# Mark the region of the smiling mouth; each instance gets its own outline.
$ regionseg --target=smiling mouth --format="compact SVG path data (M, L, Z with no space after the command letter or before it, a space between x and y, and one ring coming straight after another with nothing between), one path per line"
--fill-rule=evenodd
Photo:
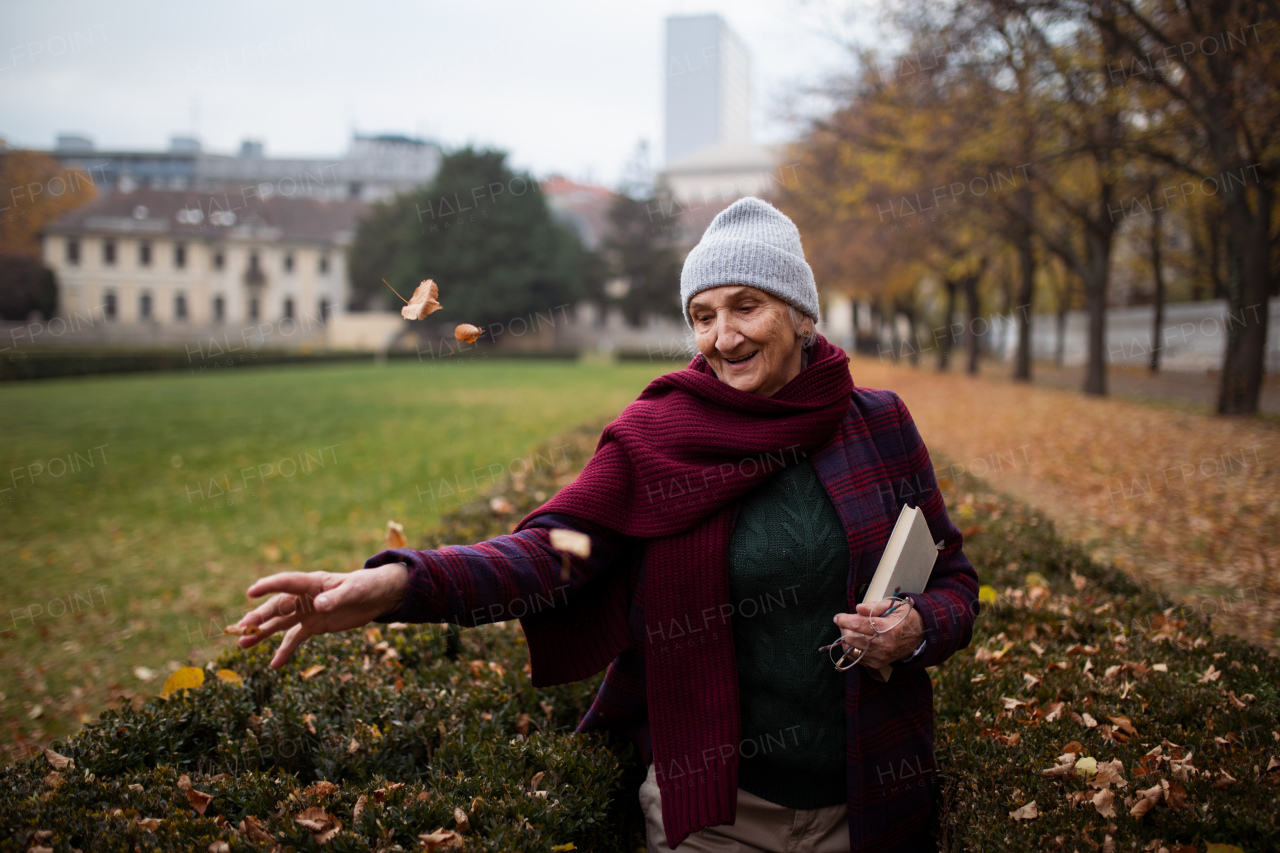
M726 358L725 361L730 364L737 365L742 364L748 361L758 354L758 350L736 360Z

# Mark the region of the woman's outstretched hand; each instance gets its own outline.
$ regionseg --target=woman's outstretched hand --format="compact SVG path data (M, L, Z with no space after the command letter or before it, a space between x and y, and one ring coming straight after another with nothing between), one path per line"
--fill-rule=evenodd
M408 570L404 563L392 563L372 569L362 569L350 573L314 572L285 572L262 578L249 587L247 594L253 598L276 592L272 598L243 617L238 624L242 628L252 627L257 629L255 633L240 637L239 646L249 648L281 630L286 633L270 664L273 669L283 666L300 644L311 636L357 628L398 607L403 600L408 581Z
M868 649L858 662L872 669L878 669L905 658L914 653L923 639L923 620L913 606L905 618L901 619L896 626L877 635L876 630L894 622L896 614L881 618L881 614L890 608L893 602L886 599L877 602L856 604L856 613L837 614L833 619L842 632L842 639L846 647L852 649Z

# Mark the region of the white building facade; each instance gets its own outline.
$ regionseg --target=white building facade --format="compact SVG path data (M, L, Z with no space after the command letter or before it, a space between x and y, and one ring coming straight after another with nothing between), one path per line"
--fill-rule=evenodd
M43 242L44 263L57 275L61 316L91 318L97 339L159 342L192 339L212 330L271 329L276 332L323 334L324 323L342 312L351 292L346 256L359 215L367 208L362 202L309 199L263 199L158 190L107 193L46 229Z

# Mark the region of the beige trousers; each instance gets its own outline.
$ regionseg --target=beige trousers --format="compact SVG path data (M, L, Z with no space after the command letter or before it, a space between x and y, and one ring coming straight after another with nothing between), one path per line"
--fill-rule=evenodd
M847 806L843 804L810 810L797 810L778 805L739 789L735 824L707 827L692 834L676 848L677 853L748 851L752 853L849 853ZM671 853L672 848L668 847L662 821L661 795L656 782L654 766L650 764L647 777L639 791L639 797L646 821L648 853Z

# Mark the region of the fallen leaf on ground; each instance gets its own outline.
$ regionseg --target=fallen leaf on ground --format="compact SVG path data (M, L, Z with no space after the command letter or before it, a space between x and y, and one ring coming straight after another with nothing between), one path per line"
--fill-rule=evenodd
M339 790L338 785L326 780L322 780L314 783L304 790L304 795L320 797L327 797Z
M386 540L386 544L388 548L408 548L408 541L405 535L403 526L393 520L387 521Z
M527 736L529 732L531 723L530 715L526 713L522 713L517 716L516 725L517 733Z
M308 713L303 716L303 721L305 726L312 735L318 734L314 724L317 716L313 713Z
M1082 724L1088 728L1093 728L1097 727L1098 723L1088 712L1082 714Z
M239 685L243 685L243 678L231 669L218 669L216 674L219 680L225 683Z
M415 290L407 304L401 308L401 314L405 319L414 320L424 319L430 314L443 307L438 300L438 287L433 280L428 279L421 282Z
M1130 735L1137 736L1138 732L1127 717L1121 716L1108 716L1113 724Z
M1221 671L1217 670L1211 662L1206 671L1201 676L1198 680L1198 683L1205 684L1218 680L1221 676Z
M431 833L420 834L419 838L423 845L424 849L430 853L437 850L444 850L463 849L463 837L454 831L441 828Z
M466 812L461 807L455 807L453 811L453 815L458 832L464 834L470 830L470 823Z
M358 822L364 810L367 800L367 795L361 794L354 805L352 813L352 820L353 824Z
M185 792L187 800L190 804L199 814L203 815L213 798L212 795L199 791L194 788L187 788Z
M74 760L68 757L62 755L50 749L44 749L45 756L49 763L56 770L74 769Z
M308 680L323 671L326 667L322 664L314 664L303 671L298 675L304 680Z
M141 829L152 832L156 831L161 823L162 819L152 818L138 818L138 825Z
M313 807L307 809L295 816L295 823L313 833L314 840L318 843L324 844L341 830L341 824L333 815L318 807Z
M1097 792L1092 799L1093 804L1100 816L1108 818L1115 817L1116 813L1114 807L1114 793L1108 788Z
M179 669L170 675L164 683L160 696L167 698L180 690L194 689L204 684L205 674L202 668L187 666Z
M256 844L274 844L274 838L265 828L265 824L254 816L248 815L237 826L238 833L247 840Z
M1009 816L1016 821L1023 820L1028 820L1037 818L1039 814L1036 802L1037 801L1033 800L1015 811L1009 812Z

